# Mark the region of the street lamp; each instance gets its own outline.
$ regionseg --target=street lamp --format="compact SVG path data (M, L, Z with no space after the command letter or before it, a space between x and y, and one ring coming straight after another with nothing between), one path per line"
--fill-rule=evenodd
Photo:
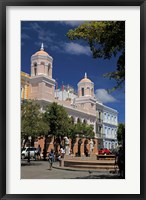
M30 150L28 150L28 163L30 163ZM28 137L29 141L29 148L30 146L32 137L30 136Z

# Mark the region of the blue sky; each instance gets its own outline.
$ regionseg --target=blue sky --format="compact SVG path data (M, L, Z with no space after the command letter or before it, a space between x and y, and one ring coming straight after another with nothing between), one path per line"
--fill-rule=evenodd
M61 88L62 82L66 85L68 84L72 86L77 90L77 84L84 76L86 71L88 78L94 82L95 95L99 99L106 105L115 109L119 112L118 119L119 117L119 122L125 122L125 95L124 90L117 90L109 94L107 93L107 89L111 89L115 85L115 81L102 77L105 73L114 71L116 68L116 58L112 57L110 60L98 59L93 58L89 47L86 41L80 40L74 40L72 41L67 38L66 34L68 30L73 29L83 22L77 21L22 21L21 24L21 70L25 72L30 74L30 63L31 55L40 50L41 44L43 42L45 51L49 53L53 58L53 78L57 80L59 88L60 86Z

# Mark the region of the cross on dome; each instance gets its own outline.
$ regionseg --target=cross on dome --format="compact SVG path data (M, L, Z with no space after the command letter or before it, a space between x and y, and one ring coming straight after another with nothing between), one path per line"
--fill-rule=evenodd
M85 82L83 83L87 82L91 82L89 83L93 82L88 78L87 77L87 73L85 71L85 75L84 78L78 83L82 83Z
M41 47L41 49L39 50L44 51L44 46L42 42Z

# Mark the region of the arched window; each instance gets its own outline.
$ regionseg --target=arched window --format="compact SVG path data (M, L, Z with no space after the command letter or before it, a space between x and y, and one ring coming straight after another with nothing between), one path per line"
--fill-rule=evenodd
M104 127L104 129L106 137L107 137L107 127Z
M77 120L77 123L81 123L81 121L79 117Z
M88 87L86 88L87 92L87 93L85 94L90 95L90 87Z
M48 65L48 75L49 77L50 68L51 64L50 66L50 62Z
M74 124L74 118L75 117L71 116L71 123Z
M117 123L117 119L115 115L114 119L115 123Z
M83 123L83 124L87 124L86 120L84 118Z
M34 63L34 74L36 77L37 73L37 63Z
M91 95L93 96L94 95L93 88L91 90Z
M34 67L34 74L36 77L37 73L37 69L38 68Z
M84 96L84 88L81 88L81 95Z
M105 112L104 114L104 120L106 121L107 120L107 116Z
M111 137L111 130L112 129L108 128L108 137Z

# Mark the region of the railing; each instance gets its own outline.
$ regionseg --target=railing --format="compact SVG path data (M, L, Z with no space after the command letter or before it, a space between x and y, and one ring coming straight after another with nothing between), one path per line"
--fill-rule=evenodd
M117 121L115 122L116 121L106 120L102 120L103 123L110 124L116 126L118 125Z
M105 134L100 133L96 133L97 138L101 138L101 139L105 138Z
M97 119L97 123L102 124L103 122L103 120L99 118Z
M117 140L117 137L107 136L105 134L105 139L111 140L115 141L113 140Z

